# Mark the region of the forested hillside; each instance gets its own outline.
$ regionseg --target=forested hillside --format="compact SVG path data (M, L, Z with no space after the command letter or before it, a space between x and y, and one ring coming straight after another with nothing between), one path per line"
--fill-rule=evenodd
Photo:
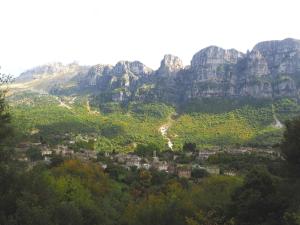
M68 140L71 141L83 136L89 139L93 139L93 148L99 151L133 151L138 144L154 144L164 150L168 150L167 139L160 133L160 128L167 123L168 127L166 135L174 145L174 150L180 150L185 142L192 142L203 148L239 146L270 147L279 143L282 135L282 124L286 120L294 117L300 113L300 107L294 99L264 100L244 99L240 100L212 98L191 102L183 106L176 107L162 103L148 103L130 102L129 104L113 103L98 104L87 96L55 96L30 92L22 92L9 97L13 118L13 124L19 131L20 140L28 138L37 142L41 137L50 144L64 143Z

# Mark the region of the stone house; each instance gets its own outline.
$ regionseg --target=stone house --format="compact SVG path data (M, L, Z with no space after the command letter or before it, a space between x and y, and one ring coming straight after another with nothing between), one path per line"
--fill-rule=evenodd
M224 175L227 176L236 176L236 172L231 170L227 171L224 171Z
M141 166L141 168L148 170L151 168L151 164L147 163L142 163Z
M106 164L99 162L99 163L103 170L104 168L104 171L107 167L107 164Z
M199 160L206 160L211 156L216 154L216 152L214 151L199 151L197 158Z
M127 165L125 166L131 167L135 167L140 168L141 166L141 158L139 156L135 155L127 155L125 164Z
M83 152L76 152L75 154L74 152L74 157L80 160L86 161L90 160L89 159L85 153Z
M168 163L165 161L160 161L158 166L158 170L161 171L168 171Z
M210 174L215 175L219 175L220 173L220 168L216 166L207 166L203 168Z
M18 153L22 152L26 152L31 146L32 145L28 142L22 142L16 145L18 146L15 147L15 151Z
M169 163L167 170L167 172L171 174L175 174L176 172L176 170L177 168L175 163Z
M123 153L118 153L120 154L116 154L114 157L114 158L118 163L122 163L122 164L126 162L127 156L127 155Z
M84 150L84 152L89 159L91 160L95 159L93 160L97 160L97 152L92 150Z
M178 177L183 178L187 178L187 179L191 178L191 167L187 166L178 166L177 169L177 173Z
M168 169L168 163L165 161L159 161L158 159L154 158L154 160L152 162L151 167L155 169L155 170L162 171L167 171Z
M65 149L61 152L62 156L67 157L72 157L74 153L74 150L70 149Z
M23 162L29 162L29 159L25 153L22 153L17 156L17 160Z
M42 156L52 155L52 150L51 150L47 148L43 148L41 151Z
M47 155L45 155L44 158L45 163L51 163L51 157Z
M68 147L64 145L58 145L56 149L54 149L55 154L64 156L65 157L70 157L74 154L74 150L70 149L68 149Z

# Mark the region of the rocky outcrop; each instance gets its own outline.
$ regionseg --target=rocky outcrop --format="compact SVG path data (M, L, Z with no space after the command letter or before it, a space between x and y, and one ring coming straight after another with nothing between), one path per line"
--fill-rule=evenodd
M184 66L182 61L179 57L172 55L168 54L167 56L166 54L161 62L160 67L157 72L158 75L161 76L167 76L174 75L180 71L180 70L184 69Z
M251 77L262 77L270 74L267 61L258 50L254 50L249 53L248 53L244 59L239 62L241 64L237 66L239 66L242 64L244 64L244 68L237 68L242 70L237 70L237 72L243 72L243 75L248 78Z
M115 101L120 102L124 101L129 100L137 89L138 85L140 85L148 79L151 74L153 74L153 70L138 61L128 62L130 61L119 61L115 66L109 65L102 65L100 64L92 67L89 71L86 77L80 83L81 88L93 88L98 91L99 91L105 101Z
M233 49L227 50L214 46L210 46L200 51L193 56L191 63L191 70L196 74L196 79L201 81L204 80L223 80L226 75L227 71L227 66L236 64L242 57L243 59L243 54Z
M269 41L260 43L255 46L251 52L244 54L232 49L227 50L214 46L206 48L194 55L191 64L191 81L187 88L185 94L187 98L196 98L217 96L222 97L230 96L233 97L241 97L245 96L259 98L286 97L292 97L299 98L297 88L299 88L297 81L300 74L300 41L293 39L286 39L281 41Z
M297 40L289 38L281 41L267 41L259 43L253 49L259 51L266 60L268 64L269 69L272 75L285 74L294 74L300 72L300 40Z
M74 91L90 91L102 101L106 102L112 101L121 102L134 100L135 101L163 101L176 103L192 99L207 97L244 97L267 98L290 97L299 99L300 87L300 41L290 38L279 41L269 41L258 43L252 50L244 54L234 49L224 49L216 46L212 46L202 49L194 55L189 66L184 66L182 61L177 56L169 55L165 55L158 70L154 71L138 61L121 61L114 65L104 65L100 64L90 67L88 71L84 70L77 64L64 65L59 63L45 65L25 72L18 78L18 82L22 82L35 79L42 79L46 76L50 77L60 73L73 79L66 80L76 84Z

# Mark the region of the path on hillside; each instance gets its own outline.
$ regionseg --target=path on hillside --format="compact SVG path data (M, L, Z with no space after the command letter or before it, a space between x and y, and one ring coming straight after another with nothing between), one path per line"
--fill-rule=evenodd
M72 107L66 104L58 97L56 97L56 99L59 103L59 106L64 107L70 110L72 109Z
M99 115L101 113L95 110L91 110L89 99L88 101L87 99L86 106L88 113L96 115Z
M276 115L275 110L275 108L273 104L272 105L272 112L275 124L274 122L273 126L276 128L280 128L279 129L284 127L284 126L279 120Z
M177 114L171 114L168 118L168 122L164 124L159 127L159 130L164 139L168 140L167 141L168 146L172 151L173 149L173 144L171 140L168 135L168 131L170 127L174 121L172 118L172 116L174 116Z

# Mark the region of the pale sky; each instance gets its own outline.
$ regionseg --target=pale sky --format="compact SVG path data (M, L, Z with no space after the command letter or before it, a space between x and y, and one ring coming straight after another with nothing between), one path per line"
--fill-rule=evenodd
M210 45L215 45L225 48L234 48L244 52L252 47L258 42L266 40L281 39L288 37L300 39L300 0L294 0L0 0L0 58L1 72L17 75L21 72L35 66L55 61L69 63L75 60L82 64L91 65L99 63L108 64L114 64L120 60L138 60L154 69L158 68L161 60L165 54L173 54L179 56L187 66L193 55L201 49Z

